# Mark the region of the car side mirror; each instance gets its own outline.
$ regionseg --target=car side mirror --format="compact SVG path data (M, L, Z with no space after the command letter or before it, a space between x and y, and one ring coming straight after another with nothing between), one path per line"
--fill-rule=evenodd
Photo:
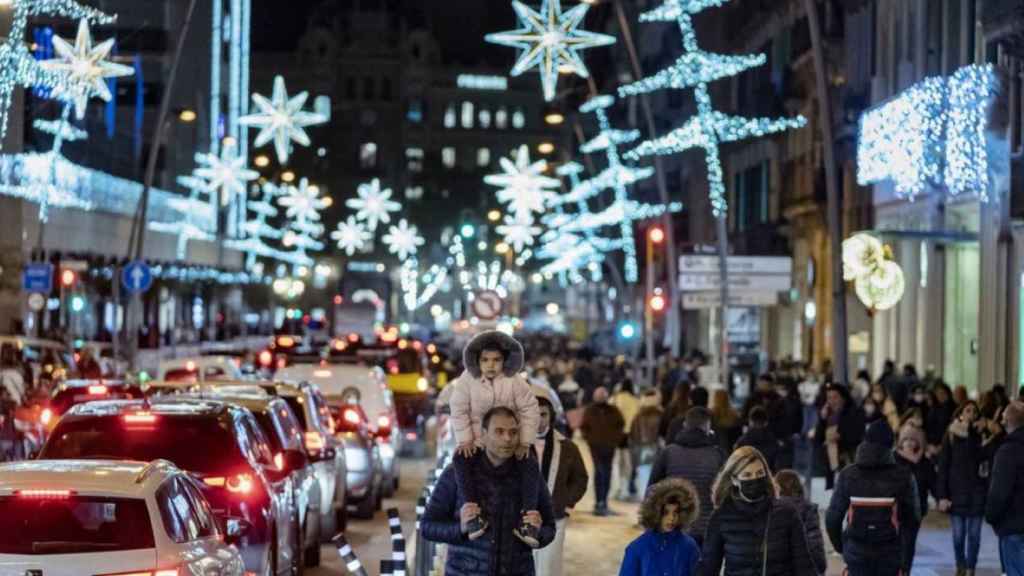
M243 518L237 517L226 517L224 524L225 541L230 544L234 544L239 542L244 537L252 531L254 527L252 523Z

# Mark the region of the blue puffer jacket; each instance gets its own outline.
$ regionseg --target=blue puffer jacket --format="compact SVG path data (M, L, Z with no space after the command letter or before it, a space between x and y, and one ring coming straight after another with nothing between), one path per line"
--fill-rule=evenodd
M700 552L693 538L679 531L667 533L648 530L628 545L618 576L695 576L698 562L700 558Z
M471 541L462 533L459 512L465 501L463 494L458 493L454 467L450 466L442 473L428 503L421 521L421 531L424 538L430 541L449 544L445 572L446 576L534 576L535 570L532 549L515 537L513 531L520 524L522 504L519 466L536 464L534 460L517 461L513 459L495 468L480 449L469 462L476 467L476 477L479 481L478 494L488 515L489 528L481 538ZM538 483L538 509L542 517L539 539L541 547L548 545L555 536L555 522L549 493L545 484Z

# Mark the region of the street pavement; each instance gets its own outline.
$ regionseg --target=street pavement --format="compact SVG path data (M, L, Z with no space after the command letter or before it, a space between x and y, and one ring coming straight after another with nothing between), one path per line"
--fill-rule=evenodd
M566 540L565 575L617 576L625 546L641 532L637 524L638 504L611 500L612 517L597 517L592 514L594 504L592 485L571 516ZM931 511L920 533L913 576L951 576L956 573L948 516ZM391 542L386 514L379 512L372 521L351 519L346 535L369 574L378 576L380 560L390 558ZM399 509L410 556L415 548L415 501L433 464L430 459L416 460L402 460L402 475L401 488L395 498L385 500L384 509L394 506ZM984 525L977 576L996 576L1000 575L997 540L989 525ZM333 546L326 546L323 551L323 566L305 573L314 576L343 575L347 573ZM829 555L828 576L841 576L844 568L841 559L826 543ZM813 498L824 511L829 494L825 493L823 483L815 482ZM577 441L592 478L591 460L585 443ZM613 477L612 495L616 493L619 480Z

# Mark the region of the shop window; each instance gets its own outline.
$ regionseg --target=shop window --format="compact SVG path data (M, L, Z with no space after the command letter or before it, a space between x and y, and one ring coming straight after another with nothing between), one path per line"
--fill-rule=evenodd
M467 101L462 103L461 112L461 124L463 128L470 129L474 127L474 108L473 103Z

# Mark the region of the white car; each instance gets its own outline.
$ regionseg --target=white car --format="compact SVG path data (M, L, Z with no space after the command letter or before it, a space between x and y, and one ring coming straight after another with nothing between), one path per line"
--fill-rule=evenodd
M397 455L401 450L402 433L399 429L393 394L388 386L386 376L381 368L374 366L332 363L327 365L315 364L296 364L278 370L274 377L285 381L309 382L319 388L327 401L333 406L348 404L358 404L367 418L366 426L377 440L382 462L384 496L392 496L399 486L399 468Z
M140 576L183 576L197 574L244 575L244 565L236 547L227 543L196 481L167 461L140 462L103 460L39 460L0 465L0 562L0 576L23 576L28 575L67 576L125 574ZM228 520L228 540L241 537L242 524Z
M202 357L183 358L165 361L160 363L156 380L172 382L203 382L212 380L217 381L235 381L244 379L239 360L230 356L200 356Z

